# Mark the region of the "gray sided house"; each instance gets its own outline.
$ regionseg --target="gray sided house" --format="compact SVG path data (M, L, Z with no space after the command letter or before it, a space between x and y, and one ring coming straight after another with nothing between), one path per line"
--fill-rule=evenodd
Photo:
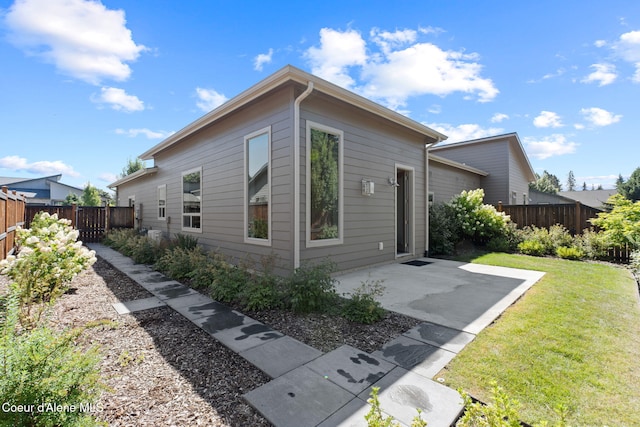
M483 188L485 193L484 203L496 205L500 202L506 205L511 204L529 204L529 182L535 181L535 174L516 132L507 134L443 145L435 147L430 150L430 173L431 177L430 186L435 201L446 202L454 195L460 193L461 189ZM451 161L448 165L442 159Z
M217 249L234 259L250 256L255 260L273 253L278 257L279 273L286 273L306 262L316 262L330 257L341 271L423 255L428 249L427 148L447 137L423 125L351 92L288 65L140 155L143 160L153 160L153 167L134 173L111 184L117 191L117 205L135 205L140 227L161 231L166 238L181 233L196 236L205 247Z
M62 174L56 175L38 178L12 178L0 177L0 185L7 186L9 190L23 194L27 197L26 202L29 205L63 205L66 198L69 194L74 194L81 198L84 189L71 186L60 182Z

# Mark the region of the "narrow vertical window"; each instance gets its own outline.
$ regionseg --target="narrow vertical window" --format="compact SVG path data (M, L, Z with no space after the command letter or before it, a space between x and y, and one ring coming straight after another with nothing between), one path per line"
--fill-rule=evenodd
M343 136L342 132L331 128L313 123L308 123L307 132L307 246L316 246L342 243L342 220L343 216L342 207L342 142Z
M158 211L158 220L166 220L166 184L158 185L157 189Z
M201 232L201 204L202 182L202 168L196 168L182 173L182 216L183 220L182 229L185 231L190 231Z
M245 137L245 240L250 243L269 244L271 233L271 190L270 145L270 126Z

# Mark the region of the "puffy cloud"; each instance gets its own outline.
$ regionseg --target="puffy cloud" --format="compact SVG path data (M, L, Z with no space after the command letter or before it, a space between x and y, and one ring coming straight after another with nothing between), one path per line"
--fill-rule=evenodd
M132 40L131 32L126 26L125 13L121 10L110 10L98 1L76 0L16 0L6 14L5 21L9 30L9 40L15 45L26 50L30 54L41 57L54 64L60 72L93 84L99 84L104 78L120 81L126 80L131 75L131 70L127 62L135 61L146 48L142 45L138 45Z
M228 99L225 95L221 94L216 91L212 89L208 89L197 87L196 92L198 99L197 105L203 112L208 112L216 108L226 102Z
M540 115L534 118L533 125L539 128L547 128L549 127L556 128L564 126L561 122L560 116L554 112L546 111L541 111Z
M31 163L25 158L17 156L7 156L0 159L0 167L14 171L23 171L35 174L46 175L64 174L76 177L80 175L70 166L59 160L53 161L39 161Z
M115 174L108 172L104 172L106 173L101 173L98 177L99 181L110 183L115 182L119 178L117 174Z
M540 139L531 137L525 137L523 140L528 155L532 157L540 160L555 156L561 155L570 154L575 152L579 144L567 140L566 136L561 134L555 134Z
M499 123L507 119L509 119L509 117L507 114L501 113L495 113L490 120L493 123Z
M611 64L604 63L600 64L594 64L589 67L596 70L580 81L584 83L592 83L596 82L599 83L599 86L603 86L608 85L614 82L617 78L616 67Z
M615 115L612 113L603 109L595 107L590 108L584 108L579 111L584 117L591 125L600 127L607 126L620 121L623 115Z
M262 71L265 64L267 64L271 63L273 54L274 53L273 49L269 49L268 53L264 54L260 54L255 57L254 60L254 69L257 71Z
M635 83L640 83L640 31L631 31L621 35L618 41L613 45L613 49L619 54L621 58L633 64L637 68L632 79Z
M342 32L328 28L323 28L320 32L320 47L311 47L305 53L305 57L309 62L312 68L312 72L320 77L346 88L351 88L355 82L348 72L348 68L357 65L365 65L367 60L366 47L366 43L358 31L350 30Z
M115 130L115 133L121 135L125 135L133 138L139 135L144 135L148 139L162 139L167 137L171 135L176 132L170 131L153 131L146 128L128 129L127 130L119 128Z
M92 102L99 103L109 104L113 110L128 112L141 111L145 109L144 104L140 99L133 95L127 94L123 89L110 87L103 87L99 96L92 96Z
M431 123L425 125L435 130L448 136L448 139L441 144L440 145L457 142L477 139L497 135L504 133L504 129L500 128L483 128L477 124L464 124L456 126L444 123Z

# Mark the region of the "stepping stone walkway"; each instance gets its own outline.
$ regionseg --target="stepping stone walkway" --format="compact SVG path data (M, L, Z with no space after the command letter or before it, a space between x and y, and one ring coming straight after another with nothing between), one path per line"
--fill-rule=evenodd
M98 244L88 244L98 255L131 278L155 296L149 298L113 304L118 313L123 314L167 305L178 312L271 377L272 381L245 394L244 398L277 427L293 427L366 426L364 415L371 409L367 401L372 386L380 387L379 398L383 410L404 425L409 425L420 407L429 427L450 426L463 411L463 401L458 392L430 379L452 359L463 347L474 339L475 335L428 322L419 325L384 345L380 350L370 354L348 345L344 345L326 354L224 305L143 265L135 264L132 260L105 246Z

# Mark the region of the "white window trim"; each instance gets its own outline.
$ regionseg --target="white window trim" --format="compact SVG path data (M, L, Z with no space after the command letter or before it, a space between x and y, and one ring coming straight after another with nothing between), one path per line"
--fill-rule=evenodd
M182 172L181 177L180 212L181 230L186 232L203 233L203 178L202 167L198 167ZM184 216L187 215L191 216L195 216L195 214L184 214L184 176L195 172L200 172L200 210L199 214L200 218L200 228L184 227Z
M307 120L306 125L306 138L305 142L306 148L306 166L305 170L306 178L306 186L305 190L306 194L306 248L338 245L343 244L344 234L344 221L343 184L344 168L343 164L344 138L344 132L340 130L321 124ZM310 172L311 131L312 128L318 130L334 134L339 136L339 197L338 210L339 208L338 227L338 238L334 239L311 240L311 210L310 206L311 202L311 176Z
M167 213L166 214L167 206L167 195L166 190L167 184L157 185L157 206L158 220L161 220L166 221ZM162 206L164 209L164 216L160 216L160 201L159 192L161 188L164 188L164 206Z
M272 163L271 165L272 156L271 125L245 136L244 141L244 194L244 223L243 227L244 241L246 243L265 246L271 246L272 242L272 174ZM268 211L268 238L264 239L249 237L247 228L249 212L248 211L248 187L249 183L248 178L248 140L267 133L268 141L268 189L268 198L269 202Z

